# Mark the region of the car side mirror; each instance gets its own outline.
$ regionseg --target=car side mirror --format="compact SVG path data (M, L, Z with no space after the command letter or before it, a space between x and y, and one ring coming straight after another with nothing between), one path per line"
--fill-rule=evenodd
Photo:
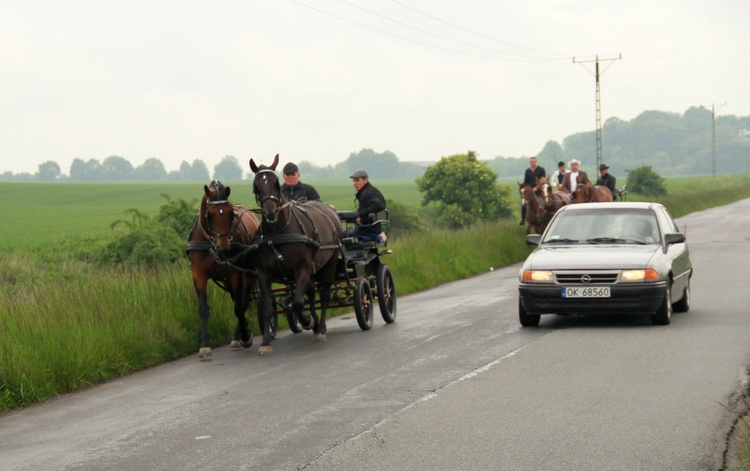
M684 243L686 240L685 235L682 233L667 233L669 234L665 234L665 241L666 245L670 245L680 243Z
M526 237L526 244L532 246L537 246L540 244L541 240L541 234L527 234Z

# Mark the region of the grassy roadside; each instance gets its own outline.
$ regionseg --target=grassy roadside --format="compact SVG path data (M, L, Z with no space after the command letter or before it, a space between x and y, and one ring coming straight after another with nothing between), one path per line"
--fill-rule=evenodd
M88 243L84 240L65 239L48 245L33 254L17 250L0 251L0 284L5 288L0 294L0 411L26 405L196 352L199 344L197 301L192 285L187 260L154 271L121 267L103 270L64 254L73 246ZM521 261L530 251L524 244L523 229L512 220L480 225L464 231L435 231L415 233L396 238L389 244L394 252L383 260L391 267L399 296ZM675 218L694 211L750 197L750 175L667 179L669 196L661 199ZM235 323L230 299L213 285L209 290L209 303L212 307L209 332L215 346L226 344L233 332ZM649 199L629 194L629 201Z

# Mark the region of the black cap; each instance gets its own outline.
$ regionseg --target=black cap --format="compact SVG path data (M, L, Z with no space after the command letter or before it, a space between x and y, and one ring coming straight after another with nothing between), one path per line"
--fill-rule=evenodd
M601 164L599 168L601 170L605 169L609 169L609 167L605 164Z
M298 173L298 167L295 163L289 162L284 166L283 171L284 174L297 173Z

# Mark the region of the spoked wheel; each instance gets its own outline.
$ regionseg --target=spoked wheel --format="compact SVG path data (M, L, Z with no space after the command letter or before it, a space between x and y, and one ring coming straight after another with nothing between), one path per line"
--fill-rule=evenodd
M287 320L290 330L294 333L300 333L304 330L300 321L296 314L291 310L286 310L286 314Z
M360 328L365 331L370 330L373 324L373 297L371 288L369 282L366 278L359 278L356 283L354 297L354 307L356 318Z
M396 291L391 270L387 265L382 264L377 267L376 274L376 283L378 302L381 314L385 323L391 323L395 322L396 316Z

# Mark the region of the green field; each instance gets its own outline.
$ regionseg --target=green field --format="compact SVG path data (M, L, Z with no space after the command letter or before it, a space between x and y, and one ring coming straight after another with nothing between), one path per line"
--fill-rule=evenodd
M0 350L0 412L88 386L197 351L200 342L197 303L187 259L181 255L176 263L163 267L101 266L91 262L83 249L113 238L111 223L126 218L124 211L134 208L153 216L166 201L160 194L197 203L203 192L203 184L55 184L1 183L0 196L6 204L0 206ZM434 228L400 235L388 241L393 253L384 261L391 267L399 296L524 260L529 251L524 242L524 228L517 225L517 212L514 217L457 231ZM675 217L706 208L750 197L750 174L709 177L667 178L668 196L659 198ZM210 335L214 346L225 345L231 337L235 321L229 296L214 287L209 287ZM385 181L376 183L388 199L413 208L419 220L430 221L420 206L421 197L413 181ZM326 202L346 211L354 208L354 191L349 182L313 182ZM249 182L228 182L233 189L231 201L255 207ZM627 200L636 201L645 199L631 193ZM250 320L256 333L257 329L252 311ZM515 187L515 180L502 182Z

